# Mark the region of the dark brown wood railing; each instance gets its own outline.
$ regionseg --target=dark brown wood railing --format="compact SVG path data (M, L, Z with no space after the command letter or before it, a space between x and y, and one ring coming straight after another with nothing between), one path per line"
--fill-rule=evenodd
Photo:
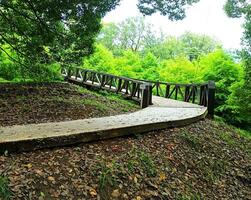
M122 94L125 98L132 99L140 103L142 108L148 107L152 102L152 96L154 95L173 99L187 102L204 106L208 108L208 115L213 118L214 112L215 84L212 80L208 82L199 84L181 84L171 83L156 81L151 81L141 80L118 76L113 75L105 73L101 73L96 71L78 68L62 68L62 74L65 78L69 82L81 85L85 85L87 87L92 87L109 91Z
M215 89L215 85L214 81L210 81L205 83L193 84L183 84L171 83L155 81L147 81L151 83L151 89L150 93L154 94L154 95L163 97L182 101L191 103L196 104L207 107L209 115L214 115L214 105Z
M149 83L137 80L124 77L117 76L109 74L97 72L92 70L88 70L79 68L62 68L62 74L68 82L74 83L80 85L84 85L88 87L91 87L110 91L118 94L118 93L122 94L125 98L134 100L140 103L142 108L146 107L150 104L149 99L150 101L149 94Z

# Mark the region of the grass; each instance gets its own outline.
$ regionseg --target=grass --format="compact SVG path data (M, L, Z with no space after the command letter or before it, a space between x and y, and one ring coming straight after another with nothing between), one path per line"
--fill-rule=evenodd
M149 177L153 177L156 176L156 168L152 158L149 154L143 151L138 151L137 154L137 156L141 164L141 165L144 169L144 170Z
M208 165L204 166L204 178L208 181L213 183L219 180L220 180L221 177L224 176L227 168L227 165L225 161L224 160L212 159L208 160Z
M128 158L126 162L121 162L121 160L114 160L110 162L108 162L101 158L99 162L95 167L95 171L94 174L98 175L99 189L102 192L106 192L112 188L115 188L118 184L118 180L124 177L124 178L130 176L130 177L134 177L137 173L141 174L145 174L148 177L155 177L157 174L157 169L153 160L153 159L150 154L138 149L134 149L129 152L129 153L125 155L127 159Z
M228 124L226 124L222 118L216 116L214 121L213 121L216 125L221 126L227 126L234 130L234 132L238 133L241 136L246 138L251 139L251 132L250 130L246 130L239 128L236 127L232 125Z
M130 109L139 107L138 106L137 103L131 100L126 100L121 96L104 90L92 91L82 87L78 87L78 91L81 93L93 95L97 97L98 98L106 98L110 101L112 101L117 104L119 105L123 105L122 111L124 112L128 112ZM97 107L99 110L105 112L106 110L106 106L103 105L103 103L97 101L97 100L90 99L86 99L81 103L85 103L84 104Z
M221 139L229 145L231 146L235 144L235 142L231 135L231 133L227 132L221 132L219 135Z
M110 164L110 165L104 162L99 162L97 166L97 170L99 171L98 181L99 179L99 188L101 191L105 189L108 185L112 187L116 185L116 178L113 174L113 171L115 171L116 164L115 166L114 163Z
M180 137L180 138L190 145L192 148L197 149L200 147L200 141L195 135L188 132L183 132L179 135Z
M245 130L238 128L236 128L234 127L237 132L243 137L251 139L251 131Z
M180 200L202 200L203 199L200 194L195 193L197 194L187 195L180 195L175 199Z
M8 181L7 177L1 176L0 177L0 199L3 200L9 200L11 196L11 191L8 185Z
M98 101L89 99L85 99L80 103L84 103L83 104L96 107L99 111L104 112L106 111L106 105L105 105L102 103Z

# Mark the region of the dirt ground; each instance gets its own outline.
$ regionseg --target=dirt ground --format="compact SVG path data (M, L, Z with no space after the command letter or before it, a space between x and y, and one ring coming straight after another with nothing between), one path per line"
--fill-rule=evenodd
M38 123L63 121L106 116L121 114L127 112L131 112L140 109L139 106L132 102L123 99L115 95L104 92L93 92L83 88L66 83L37 83L15 84L9 83L11 84L0 84L0 126L17 125L23 124Z
M24 153L0 156L0 176L2 176L2 187L0 179L0 195L14 199L60 199L65 200L74 199L119 199L140 200L151 199L155 200L162 199L195 200L206 199L213 200L217 199L236 200L244 200L251 199L251 140L239 135L236 130L224 124L209 120L205 120L180 128L176 128L125 137L61 148L47 149Z

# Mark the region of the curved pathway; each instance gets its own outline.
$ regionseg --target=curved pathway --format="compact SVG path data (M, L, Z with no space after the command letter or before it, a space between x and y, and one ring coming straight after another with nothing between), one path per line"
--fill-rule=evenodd
M96 140L146 132L170 127L186 125L204 118L207 113L207 108L198 105L159 97L153 96L153 105L137 112L126 114L107 117L97 118L60 122L12 126L8 127L0 127L0 152L7 150L10 152L17 151L27 151L37 149L74 144L84 142L88 142Z

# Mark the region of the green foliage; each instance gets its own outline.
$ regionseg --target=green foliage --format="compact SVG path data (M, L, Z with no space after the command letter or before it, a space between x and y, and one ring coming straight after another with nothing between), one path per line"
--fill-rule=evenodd
M12 57L14 57L16 56L14 52L12 51L11 50L8 45L2 45L1 47L6 53L0 51L0 77L6 80L12 80L16 78L20 78L20 67L13 62L9 57L8 55L12 55Z
M241 53L242 60L244 61L245 71L245 76L244 80L239 83L236 83L232 88L232 93L227 103L232 106L232 109L235 115L238 120L234 125L245 124L246 128L250 130L251 124L251 95L251 48L251 4L249 0L228 0L225 6L225 10L229 17L238 18L243 16L245 20L244 25L244 34L242 40L243 49Z
M218 50L205 56L200 59L199 64L203 71L203 80L207 81L210 80L214 80L216 83L216 114L223 117L227 121L231 123L235 123L237 119L234 112L233 105L228 102L229 99L235 90L237 84L242 83L244 76L243 66L235 63L231 56L222 51L223 50Z
M223 118L228 122L237 125L243 126L248 123L248 112L243 108L245 115L242 115L240 111L241 105L238 101L242 101L237 96L243 91L239 90L244 86L245 75L243 65L242 63L237 63L230 54L226 53L223 49L219 48L211 52L212 49L206 47L207 51L205 49L204 53L197 56L191 61L183 50L184 55L178 53L174 57L170 57L167 59L159 59L152 53L148 51L148 54L143 54L129 50L125 50L121 52L121 56L114 56L113 53L101 44L96 44L96 52L88 58L84 59L83 68L91 69L103 72L111 73L117 75L140 79L178 83L192 83L205 82L211 80L216 81L217 90L216 93L216 114ZM247 91L247 94L251 91ZM245 100L249 102L248 99Z
M8 57L4 53L0 53L0 78L7 81L19 82L30 81L51 81L62 80L62 78L60 74L60 65L57 63L45 64L35 63L32 67L28 65L18 65L14 62ZM7 48L6 45L2 47L7 51L9 51L8 46Z
M146 173L149 177L155 177L157 173L156 168L156 167L151 156L147 153L143 151L138 151L137 154L137 156L140 162Z
M16 63L15 67L10 64L6 63L2 70L7 79L19 78L13 72L14 68L23 67L20 69L23 79L25 74L37 74L31 78L44 79L44 75L47 75L48 71L44 66L56 63L64 65L75 65L80 63L82 58L90 55L93 51L93 45L96 35L100 31L101 25L101 20L105 15L119 4L120 0L73 0L75 1L57 0L54 1L46 0L41 1L37 0L18 0L12 1L2 0L0 3L0 51L10 57L11 61ZM113 49L115 43L119 43L120 48L116 48L119 52L121 48L128 48L135 51L141 48L143 43L151 46L155 40L153 32L151 30L151 26L144 23L143 18L129 19L117 26L113 24L106 26L101 34L100 41L108 48ZM138 5L139 10L144 14L151 14L157 11L173 20L185 18L185 5L190 5L198 0L175 1L175 3L166 1L151 1L139 0ZM12 55L1 46L8 43L10 49L15 52L15 56ZM37 78L40 73L43 77ZM6 68L10 69L8 74Z
M96 51L95 52L92 56L83 60L84 66L83 64L84 68L89 69L94 69L100 72L112 72L113 68L115 67L114 62L114 58L112 53L106 48L102 45L101 44L97 44L95 48Z
M57 0L53 1L46 0L42 1L37 0L31 1L16 0L14 1L0 1L0 44L7 43L17 54L19 58L15 60L24 65L29 65L33 66L34 63L54 63L55 61L59 61L65 64L70 63L78 63L82 56L89 55L92 51L92 47L96 34L100 29L101 25L100 22L107 12L111 10L118 4L118 0L99 1L95 0L89 1L84 0L66 1L61 1Z
M138 7L141 12L146 15L151 15L157 12L159 12L163 15L168 17L171 20L180 20L184 18L185 16L185 7L188 5L190 5L199 1L200 0L172 0L174 1L166 0L139 0Z
M0 199L5 200L9 200L11 197L11 191L8 185L8 181L7 177L0 176Z
M163 81L171 82L176 83L200 82L199 67L197 66L186 58L182 57L178 57L178 58L166 60L161 63L159 68L158 68L160 76L160 80Z

